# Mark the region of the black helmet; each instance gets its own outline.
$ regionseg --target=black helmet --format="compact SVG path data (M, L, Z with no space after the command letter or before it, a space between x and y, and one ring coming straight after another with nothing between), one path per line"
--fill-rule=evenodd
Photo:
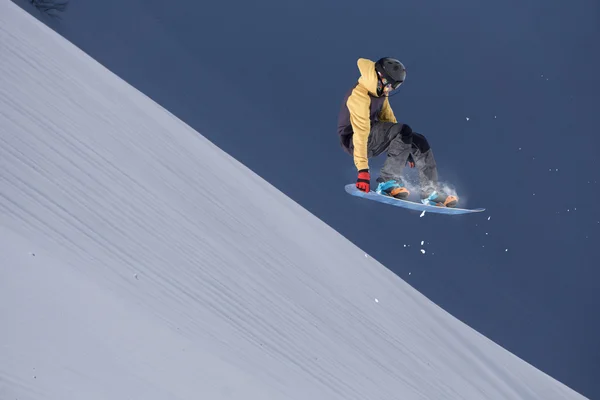
M375 67L376 71L382 75L387 81L391 83L393 88L396 89L403 83L406 77L406 69L402 63L398 60L393 58L385 57L380 59L375 63Z

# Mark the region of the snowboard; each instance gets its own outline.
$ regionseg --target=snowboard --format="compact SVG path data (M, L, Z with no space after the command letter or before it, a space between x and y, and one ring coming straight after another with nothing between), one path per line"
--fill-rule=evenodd
M367 193L359 190L356 186L356 184L349 184L345 186L346 192L354 196L363 198L386 204L417 211L423 211L433 213L452 215L476 213L485 211L484 208L469 209L444 207L428 205L419 202L407 200L403 200L379 194L374 191L371 191Z

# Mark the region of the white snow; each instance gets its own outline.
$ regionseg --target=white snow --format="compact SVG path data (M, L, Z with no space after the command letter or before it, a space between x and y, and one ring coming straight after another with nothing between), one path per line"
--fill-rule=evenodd
M442 310L360 249L179 120L9 1L0 2L0 398L25 400L166 399L322 400L439 399L581 399L580 395L506 351Z

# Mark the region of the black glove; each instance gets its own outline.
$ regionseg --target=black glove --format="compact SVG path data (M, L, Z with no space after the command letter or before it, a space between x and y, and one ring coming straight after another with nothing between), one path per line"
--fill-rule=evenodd
M360 190L364 192L369 192L370 190L370 174L368 169L358 170L358 176L356 184L356 187Z

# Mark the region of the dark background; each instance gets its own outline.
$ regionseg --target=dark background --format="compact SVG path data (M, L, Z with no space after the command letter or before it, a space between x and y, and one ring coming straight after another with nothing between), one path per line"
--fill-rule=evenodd
M246 2L241 0L215 2L138 0L73 1L60 20L42 15L24 0L15 1L129 83L138 88L391 269L441 307L513 353L589 398L600 398L600 276L597 250L600 244L599 126L600 122L600 4L595 0L512 0L490 3L473 0L339 1L323 0ZM340 149L336 132L337 116L344 92L358 79L356 61L360 56L374 60L386 55L398 58L408 67L407 81L390 101L398 119L427 136L435 152L441 178L455 185L467 206L488 208L484 214L453 217L413 212L348 196L342 186L357 179L352 159ZM371 161L374 179L383 159Z

